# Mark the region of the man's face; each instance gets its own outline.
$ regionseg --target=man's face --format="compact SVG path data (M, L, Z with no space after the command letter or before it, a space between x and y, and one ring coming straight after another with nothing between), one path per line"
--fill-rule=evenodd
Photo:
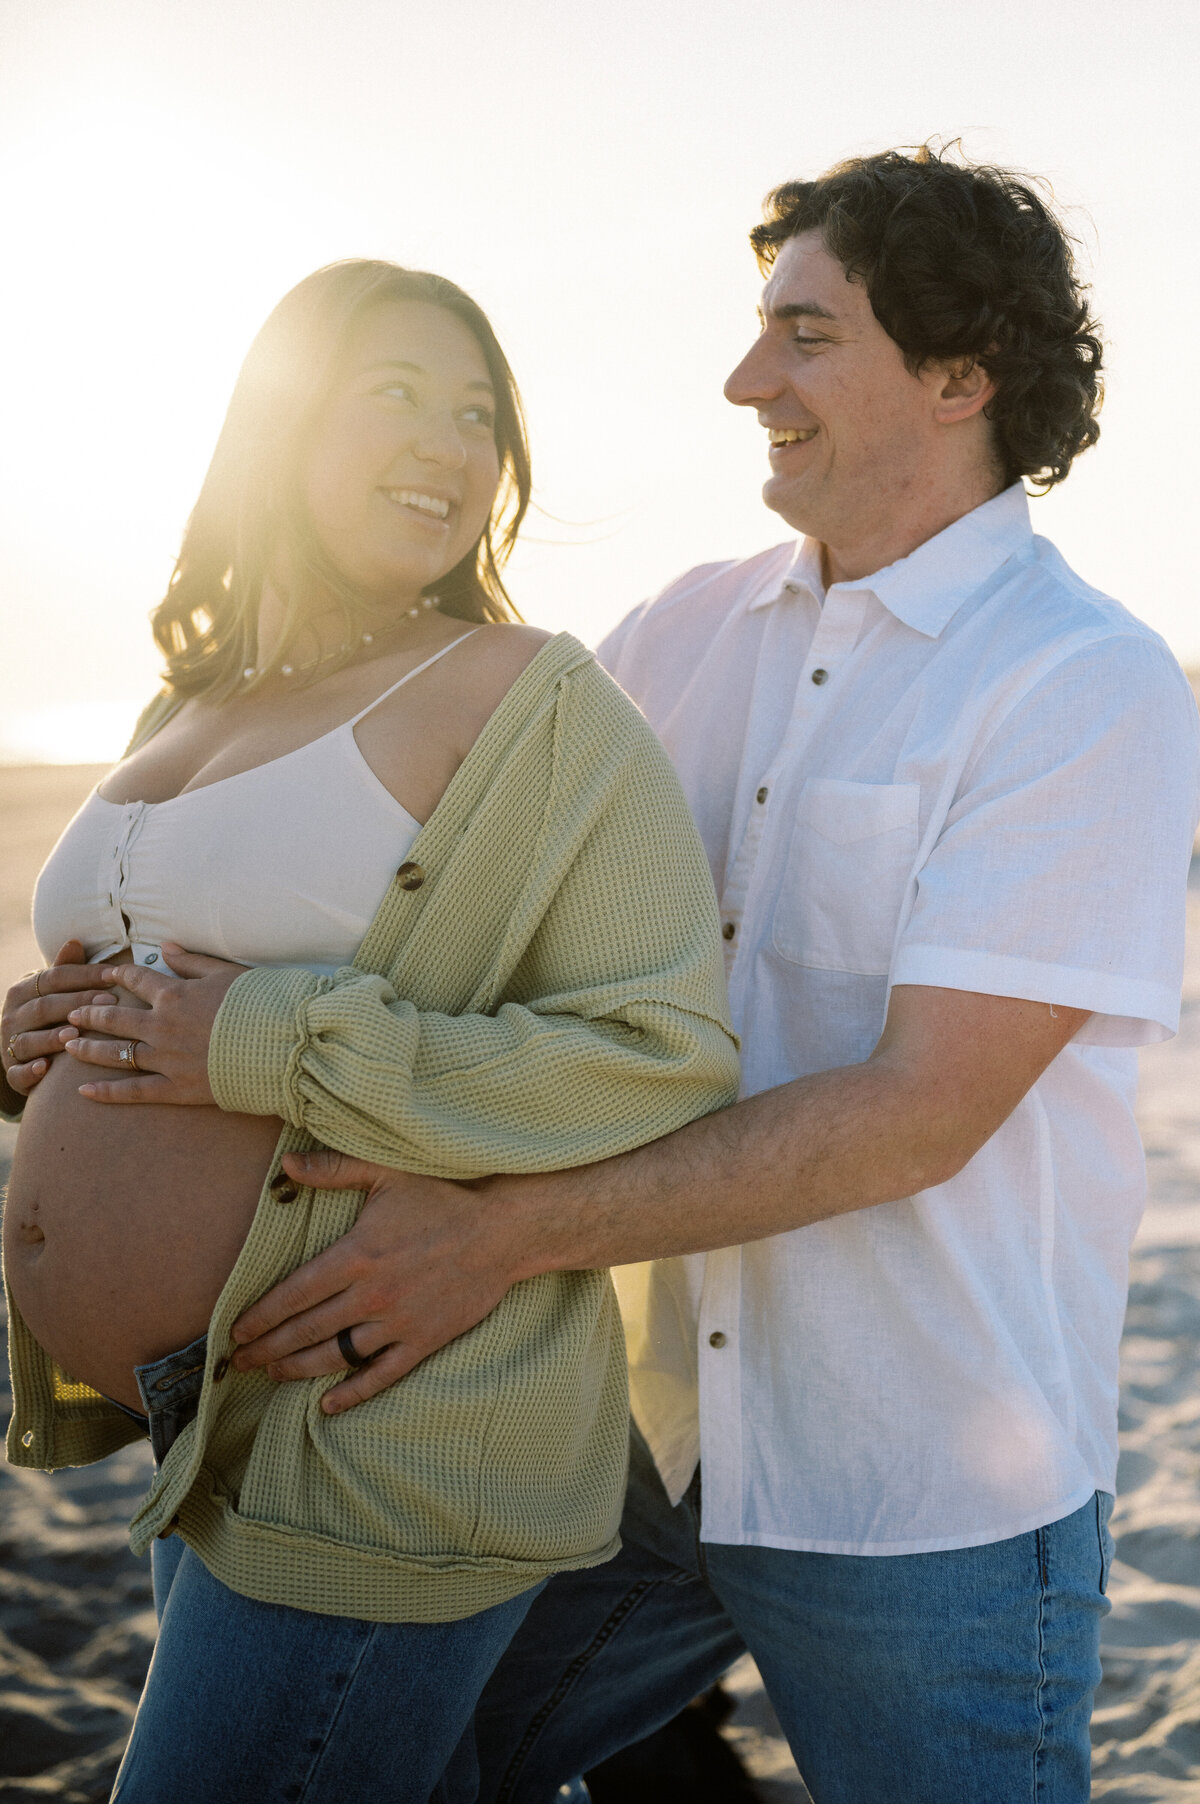
M763 488L764 502L792 526L825 544L835 573L860 576L880 566L876 561L857 571L856 547L869 558L891 541L926 484L942 450L933 402L945 372L908 373L900 350L874 316L864 284L848 279L842 265L826 250L818 231L789 238L781 247L762 296L762 332L725 384L725 396L736 405L754 407L769 436L770 475Z

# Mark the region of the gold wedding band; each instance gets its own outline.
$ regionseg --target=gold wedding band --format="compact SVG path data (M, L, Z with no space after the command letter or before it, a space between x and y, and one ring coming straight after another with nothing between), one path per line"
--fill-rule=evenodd
M8 1040L6 1049L9 1059L14 1063L16 1062L15 1047L15 1035Z
M130 1065L133 1070L140 1072L141 1069L136 1060L136 1047L138 1043L133 1039L128 1039L120 1050L119 1061Z
M40 998L42 994L40 987L40 981L41 977L44 973L44 968L34 972L35 982L35 995Z

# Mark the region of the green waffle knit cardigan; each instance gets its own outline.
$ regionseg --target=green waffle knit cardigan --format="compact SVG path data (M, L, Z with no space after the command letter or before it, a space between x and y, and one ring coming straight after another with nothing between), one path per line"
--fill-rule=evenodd
M725 1005L715 902L705 858L669 760L639 713L578 642L563 633L540 649L497 709L408 853L351 966L328 978L293 969L255 968L231 985L214 1027L208 1067L215 1098L225 1110L282 1116L285 1124L246 1243L211 1317L207 1369L197 1419L181 1433L131 1525L136 1551L174 1527L225 1584L259 1600L376 1620L452 1621L513 1597L555 1571L599 1563L615 1552L626 1459L627 1399L621 1327L607 1273L549 1273L516 1285L486 1319L384 1393L336 1418L317 1407L332 1378L279 1384L229 1367L230 1327L240 1312L283 1276L346 1233L361 1207L362 1193L307 1191L285 1204L269 1190L283 1151L323 1144L400 1169L452 1178L560 1168L603 1158L654 1139L734 1099L738 1065ZM15 1407L7 1448L14 1463L47 1468L99 1459L139 1431L104 1400L54 1367L13 1309L10 1318ZM133 744L147 739L179 704L164 696L144 716Z

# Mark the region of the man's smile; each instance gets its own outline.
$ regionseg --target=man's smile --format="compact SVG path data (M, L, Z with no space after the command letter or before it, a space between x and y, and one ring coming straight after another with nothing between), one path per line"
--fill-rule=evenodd
M814 427L809 429L783 428L768 428L769 445L773 449L797 443L805 443L815 437L819 428Z

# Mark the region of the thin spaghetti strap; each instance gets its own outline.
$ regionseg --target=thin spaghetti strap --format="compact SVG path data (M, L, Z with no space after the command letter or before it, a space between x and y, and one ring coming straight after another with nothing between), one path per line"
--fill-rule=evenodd
M459 644L482 629L476 627L469 632L462 634L440 649L422 663L408 672L392 685L377 696L349 721L343 724L343 730L353 728L371 711L408 682L422 673Z

